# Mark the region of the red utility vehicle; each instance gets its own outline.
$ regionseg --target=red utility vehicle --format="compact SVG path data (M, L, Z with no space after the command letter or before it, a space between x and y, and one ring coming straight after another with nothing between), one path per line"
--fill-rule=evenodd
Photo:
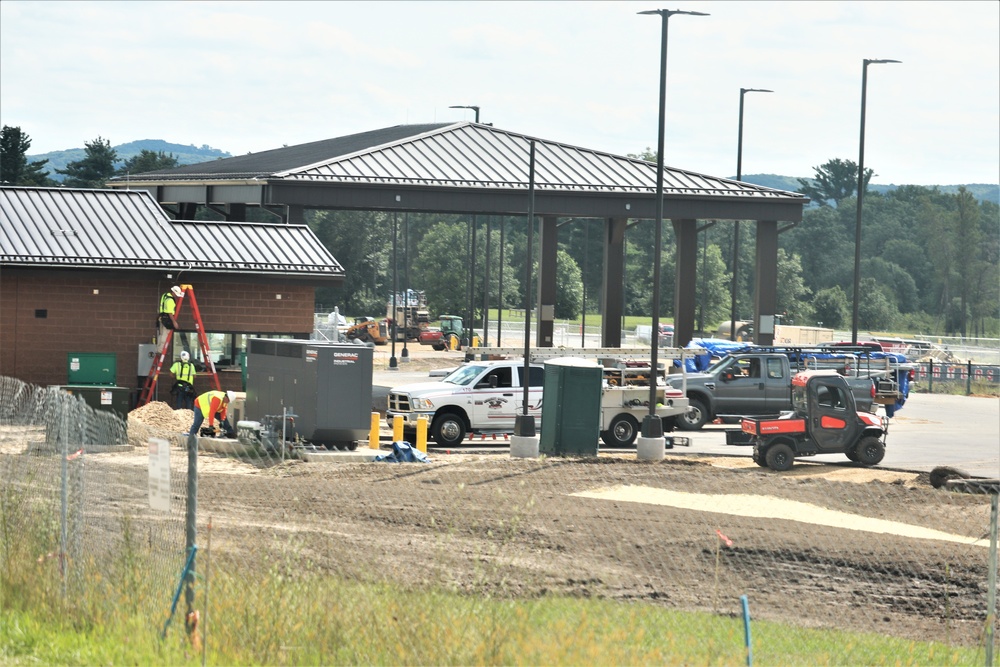
M850 460L867 465L877 465L884 458L888 419L869 412L858 411L852 391L845 378L833 370L800 371L792 379L792 411L783 414L778 418L763 419L743 418L741 422L742 431L751 435L754 442L753 460L759 465L778 471L788 470L792 467L795 457L834 453L844 453Z

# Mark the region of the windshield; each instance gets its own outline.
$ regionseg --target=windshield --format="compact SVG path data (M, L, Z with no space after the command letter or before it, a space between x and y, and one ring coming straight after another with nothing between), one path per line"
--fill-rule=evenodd
M716 373L725 367L733 363L734 358L730 357L728 355L723 357L711 365L709 368L704 371L704 373L709 374L714 374Z
M483 371L485 367L481 365L465 365L458 368L441 381L464 386L472 385L474 381Z

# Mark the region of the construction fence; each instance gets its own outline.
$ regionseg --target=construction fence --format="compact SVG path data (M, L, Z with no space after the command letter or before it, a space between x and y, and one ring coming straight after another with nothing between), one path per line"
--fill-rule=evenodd
M627 455L569 458L512 459L506 452L431 452L428 463L308 462L280 451L231 443L210 450L181 434L190 426L190 413L153 402L131 413L126 421L88 407L77 396L0 377L0 553L3 600L30 583L34 597L53 596L81 614L129 614L144 620L148 633L168 636L190 626L197 611L210 663L226 664L226 646L238 644L261 664L366 662L365 656L342 656L336 646L347 633L383 643L392 628L446 642L447 627L462 621L444 614L412 615L399 608L378 611L380 618L357 619L374 587L443 592L482 606L470 616L490 615L499 636L533 620L522 607L486 606L488 601L536 600L555 596L691 612L655 633L671 633L679 644L703 632L707 622L737 618L744 598L754 622L783 623L780 642L762 634L752 653L761 664L805 664L796 647L816 642L816 633L849 633L829 640L825 661L831 664L927 664L921 642L937 642L940 661L990 665L995 648L996 488L961 494L945 480L893 471L798 464L786 474L732 462L672 456L651 464ZM451 652L408 661L460 664L510 661L477 653ZM859 654L860 637L874 634L900 638L893 648ZM732 664L742 655L742 639L718 648L714 661ZM329 592L330 580L344 582L351 594ZM584 642L571 631L548 642ZM565 617L562 626L575 628L581 619ZM965 658L948 657L950 648L963 649ZM549 662L549 654L523 661Z

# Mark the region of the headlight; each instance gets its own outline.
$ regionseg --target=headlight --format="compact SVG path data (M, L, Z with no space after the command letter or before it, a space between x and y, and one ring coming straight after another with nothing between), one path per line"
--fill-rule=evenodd
M411 398L411 407L415 410L432 410L433 406L430 400L426 399L418 398Z

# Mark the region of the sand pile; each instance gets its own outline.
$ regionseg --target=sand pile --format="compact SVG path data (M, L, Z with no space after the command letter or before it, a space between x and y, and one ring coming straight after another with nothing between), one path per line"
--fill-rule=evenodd
M174 410L167 403L154 401L131 411L128 416L129 443L136 446L145 445L149 437L170 438L175 435L188 432L193 422L193 413L189 409Z

